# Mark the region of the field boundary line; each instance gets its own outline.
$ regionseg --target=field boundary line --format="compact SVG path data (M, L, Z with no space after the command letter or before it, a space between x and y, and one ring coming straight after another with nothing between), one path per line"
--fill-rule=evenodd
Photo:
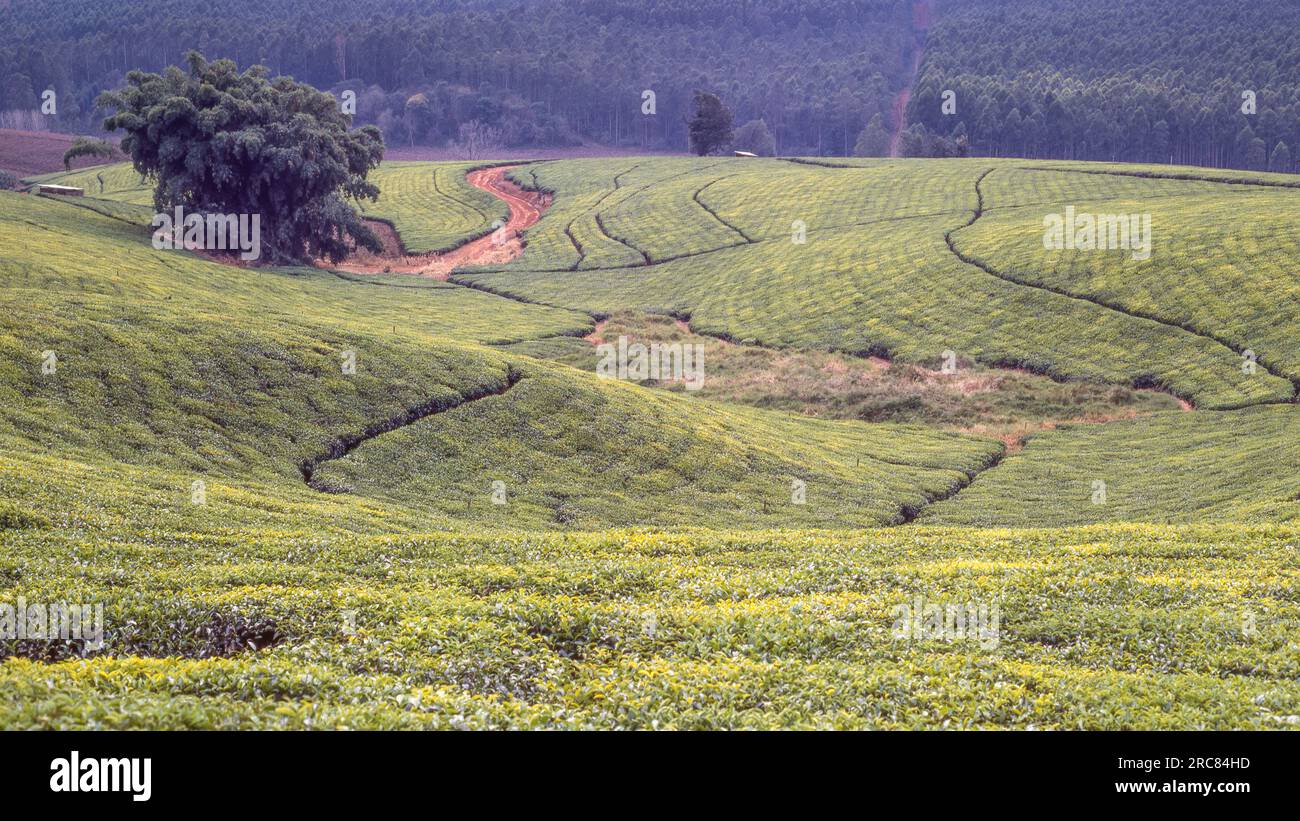
M583 269L561 268L522 268L490 267L467 269L461 273L472 275L477 274L515 273L524 274L564 273L580 270L583 272L627 270L658 266L677 261L745 247L749 245L782 240L787 236L782 232L774 235L758 237L748 243L742 242L661 258L653 261L648 265L641 263L623 265L597 266ZM890 222L941 217L948 215L969 212L969 209L950 209L942 211L880 218L861 222L837 224L809 229L807 234L811 235Z
M1038 166L1015 166L1021 170L1026 170L1138 178L1143 179L1156 179L1191 182L1201 182L1252 187L1294 189L1300 188L1300 181L1294 182L1259 180L1246 177L1229 177L1217 178L1187 174L1179 174L1168 172L1155 172L1066 168L1054 168Z
M979 478L1002 464L1009 454L1009 450L1005 443L1001 443L1003 448L984 465L971 472L959 471L965 474L965 481L959 481L945 492L927 498L926 502L919 506L903 505L899 513L901 520L896 526L904 526L915 523L920 515L927 509L938 503L952 499L971 486Z
M590 210L579 213L570 220L565 229L565 233L578 253L578 257L574 264L567 270L578 271L586 257L585 249L573 234L572 229L577 220L585 214L596 210L607 197L620 190L621 184L620 178L641 166L643 163L637 163L614 175L613 180L613 188L606 190L593 204Z
M464 406L483 399L506 394L525 377L512 365L508 364L505 384L477 389L453 399L432 398L386 420L366 426L360 433L348 434L335 438L324 452L301 461L298 466L305 483L314 490L326 493L346 493L345 489L325 485L315 480L315 473L322 464L345 457L361 445L386 433L406 427L429 417Z
M977 208L973 217L963 225L946 232L945 240L951 252L961 261L1005 282L1088 303L1134 319L1147 321L1177 330L1215 343L1241 356L1245 350L1211 334L1190 326L1132 310L1126 307L1094 297L1079 294L1044 284L1025 281L999 271L978 258L964 254L957 246L953 236L959 231L974 225L984 214L983 193L980 186L983 180L997 168L987 168L976 180ZM1293 388L1292 396L1284 401L1264 400L1221 409L1228 410L1263 404L1279 404L1293 401L1300 392L1300 378L1293 378L1279 372L1261 357L1255 361L1271 375L1289 383ZM1193 403L1193 397L1179 396Z
M652 259L649 253L637 247L630 242L620 237L614 235L606 228L601 215L598 211L595 215L594 221L598 228L605 237L626 247L642 256L644 260L643 264L639 266L629 266L632 267L644 267L652 264Z
M741 229L721 217L716 211L701 200L701 196L705 190L720 181L738 176L734 174L712 180L695 191L692 198L699 206L721 224L741 236L747 244L752 244L757 241L752 238Z
M1147 195L1136 197L1127 197L1123 196L1107 197L1094 200L1089 199L1088 202L1106 203L1131 200L1145 202L1149 200L1162 199L1184 198L1202 196L1207 194L1183 191L1174 193ZM1050 200L1009 205L990 206L985 209L985 213L1004 212L1018 209L1060 205L1060 200ZM1254 191L1250 192L1241 192L1242 196L1258 195L1268 193L1261 191Z

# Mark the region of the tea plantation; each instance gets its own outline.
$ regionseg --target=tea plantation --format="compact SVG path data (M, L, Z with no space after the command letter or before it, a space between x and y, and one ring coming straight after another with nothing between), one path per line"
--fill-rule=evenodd
M0 638L0 728L753 728L1284 729L1300 725L1300 373L1295 178L1283 175L1018 160L809 160L630 157L532 162L509 172L516 183L554 196L513 262L458 270L449 281L315 268L241 268L149 244L150 191L127 165L43 177L88 189L76 200L0 192L0 601L103 603L103 645ZM464 179L474 163L385 163L374 176L384 193L365 213L393 223L408 252L444 250L487 232L509 209ZM716 361L720 390L608 380L592 372L593 344L676 325L686 343L707 336L704 379ZM1045 219L1075 213L1150 215L1151 255L1044 247ZM909 404L881 402L913 382ZM954 613L980 617L954 633Z

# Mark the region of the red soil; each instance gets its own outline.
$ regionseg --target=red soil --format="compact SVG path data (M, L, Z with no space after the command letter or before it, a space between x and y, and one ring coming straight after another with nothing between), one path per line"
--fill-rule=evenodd
M922 50L919 38L913 50L913 63L908 86L899 91L892 104L892 116L893 130L891 134L889 157L899 157L899 145L901 138L901 134L905 126L905 115L912 91L911 87L917 76L922 57Z
M411 274L446 280L454 269L463 266L505 263L518 257L523 251L521 232L536 223L550 203L549 195L525 190L506 178L506 172L519 166L500 166L471 172L466 179L475 187L489 192L509 205L510 215L506 225L488 235L441 254L402 254L400 240L391 226L375 221L369 222L384 244L385 250L378 255L363 251L336 265L320 265L348 272L364 274L391 273Z
M72 144L76 137L68 134L0 129L0 168L14 173L21 177L31 176L64 170L62 158L64 153ZM124 160L124 155L119 155L110 160L88 157L79 158L72 163L74 169Z
M603 332L608 324L608 320L599 320L596 324L592 332L583 339L592 345L597 346L605 343Z

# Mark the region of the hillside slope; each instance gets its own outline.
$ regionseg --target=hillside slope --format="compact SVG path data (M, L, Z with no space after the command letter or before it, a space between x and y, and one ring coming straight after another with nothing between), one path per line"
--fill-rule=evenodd
M862 354L883 353L910 362L935 362L947 349L985 364L1017 366L1056 377L1161 386L1203 408L1232 408L1293 399L1300 374L1279 332L1300 325L1299 301L1264 296L1296 287L1278 268L1276 249L1247 239L1240 231L1285 231L1300 208L1300 190L1278 186L1276 176L1251 177L1247 184L1154 176L1173 172L1154 168L1120 172L1043 174L1038 163L987 160L861 161L828 165L772 160L658 158L636 162L604 161L611 174L588 175L589 165L566 162L540 164L514 177L555 192L557 204L528 235L529 251L502 270L470 270L453 280L533 301L585 310L652 309L686 315L698 331L775 347L819 348ZM1058 259L1078 262L1054 281L966 253L968 242L1012 208L1024 225L999 252L1043 255L1043 218L1077 204L1151 213L1159 230L1142 275L1148 288L1159 288L1166 306L1152 309L1139 294L1109 294L1080 279L1087 265L1118 266L1128 251L1060 251ZM1174 287L1184 260L1213 250L1207 262L1249 270L1253 286L1221 295L1222 308L1197 308L1206 295ZM1188 226L1210 201L1230 212L1243 197L1259 205L1259 223L1226 225L1223 243L1210 250ZM1249 374L1242 367L1245 350L1255 351L1261 366ZM1220 326L1227 311L1239 330L1225 334Z
M0 432L13 452L8 464L30 493L49 500L70 491L28 457L59 455L112 470L120 462L169 472L180 496L194 480L266 485L271 496L353 488L338 505L358 508L371 499L410 506L403 520L489 522L505 527L593 527L641 523L724 526L746 516L756 522L831 527L890 523L961 485L1002 453L1000 443L909 427L868 427L800 420L755 410L702 407L685 397L662 395L510 355L487 343L587 333L593 321L582 313L525 304L435 281L354 278L316 269L241 269L149 246L147 229L59 200L8 194L0 196L0 229L18 238L0 249L0 286L3 290L0 342L7 364L0 374ZM515 505L499 509L490 504L494 481L505 481ZM808 505L792 503L791 483L798 478L813 486Z
M99 200L0 195L0 602L102 602L104 643L0 639L0 729L746 728L1274 729L1295 727L1300 710L1296 414L1292 362L1277 327L1296 327L1292 304L1254 293L1289 294L1290 270L1270 253L1285 237L1296 191L1263 183L1136 177L1096 167L1038 169L1015 163L854 162L832 167L801 163L621 159L521 166L513 176L556 196L519 259L497 270L461 271L452 281L307 268L242 268L151 246L136 179L120 178ZM735 369L751 351L837 374L852 355L891 353L900 361L863 364L962 386L971 362L1029 364L1060 378L1160 384L1196 399L1195 411L1153 409L1149 416L1035 432L1021 447L929 426L813 418L658 386L613 381L543 358L548 349L587 349L647 307L681 311L661 324L715 333ZM1045 259L1033 222L1070 204L1150 211L1159 230L1147 265L1071 253ZM412 186L393 198L409 231L474 230L463 202L423 187L442 165L397 169ZM1185 258L1242 284L1244 293L1212 292L1184 273ZM1251 220L1193 233L1191 212L1230 213L1234 206ZM1258 345L1258 369L1248 374L1237 346ZM936 371L949 345L959 372Z
M906 521L919 511L947 523L1041 525L1120 520L1291 519L1296 512L1292 454L1271 444L1290 437L1294 414L1225 412L1293 401L1300 370L1288 330L1300 325L1284 249L1300 196L1288 177L1150 167L1006 161L855 161L826 165L771 160L632 158L534 163L508 172L519 184L554 194L554 204L527 234L524 255L503 267L460 271L449 285L408 277L332 279L322 271L285 278L237 272L249 285L212 294L192 285L175 311L282 307L283 316L333 319L335 294L350 294L347 326L373 315L366 330L403 338L413 328L405 307L421 298L419 316L437 340L430 349L464 363L464 384L447 388L482 400L358 444L312 468L313 484L416 505L428 515L510 526L728 525L736 515L749 522L825 527ZM919 368L938 368L945 350L989 370L1012 365L1061 379L1164 388L1195 403L1196 415L1082 427L1084 439L1031 431L1025 451L1003 447L933 432L911 443L909 429L804 421L607 383L530 360L530 352L581 364L590 358L546 351L581 347L595 316L631 308L688 316L690 330L753 346L887 356ZM357 409L277 461L279 473L321 453L325 443L420 406L429 378L396 363L406 339L363 340L368 350L383 351L372 411ZM1043 220L1066 211L1151 214L1151 253L1044 249ZM397 188L403 231L431 235L463 220L464 200L416 188ZM16 247L11 270L30 286L69 282L38 264L40 242ZM1237 435L1245 439L1214 484L1179 466L1226 455ZM390 172L429 186L450 164L394 165ZM73 232L86 221L62 202L50 207L51 225ZM130 274L130 291L139 296L160 286L145 263ZM818 504L790 506L790 484L804 481ZM498 481L515 505L475 504ZM122 284L82 279L77 288L125 296ZM1092 484L1100 479L1113 487L1109 506L1091 505ZM104 195L132 202L140 192L124 183ZM383 402L384 379L407 388ZM1209 232L1197 227L1206 213L1223 215ZM1116 452L1105 470L1087 453ZM131 228L119 223L109 233L131 243ZM58 260L68 271L86 264L74 255ZM1165 436L1192 449L1165 449ZM510 373L509 394L494 397ZM1136 483L1152 490L1123 496ZM454 174L441 187L466 184Z

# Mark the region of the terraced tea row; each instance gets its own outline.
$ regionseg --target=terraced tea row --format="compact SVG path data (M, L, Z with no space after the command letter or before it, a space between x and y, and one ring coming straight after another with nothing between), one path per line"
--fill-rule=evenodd
M371 176L371 180L382 190L378 202L361 202L363 214L390 222L400 234L405 250L412 254L444 251L491 232L509 218L509 209L503 202L487 192L468 184L466 174L483 163L384 162Z
M1132 174L1076 173L1081 165L995 161L864 161L834 165L746 160L678 160L659 158L618 165L616 173L592 176L590 164L544 163L515 171L515 178L556 192L556 205L528 235L529 250L502 270L465 270L456 281L519 298L594 312L642 308L688 315L696 330L773 346L884 353L912 362L932 361L946 350L992 365L1014 365L1061 377L1163 387L1206 408L1232 408L1293 399L1295 346L1285 338L1296 325L1294 279L1283 271L1298 193L1261 174L1256 187L1223 175L1202 181L1142 167ZM1043 257L1043 216L1069 207L1140 207L1161 214L1157 252L1130 278L1119 255L1063 254L1052 277L1035 274ZM1086 263L1120 266L1111 278L1124 285L1081 282L1075 267ZM606 255L588 241L587 224L603 227L621 251ZM982 256L1012 223L1015 229L999 254L1023 253L1002 272L998 255ZM1246 208L1253 228L1244 234L1227 217L1238 208ZM1188 285L1187 259L1206 259L1196 284ZM1139 292L1159 293L1163 308L1146 305ZM1247 367L1247 349L1257 355L1258 372ZM1197 226L1207 216L1217 227L1205 232ZM1220 269L1232 272L1226 284L1215 279Z
M0 663L0 726L66 728L767 728L1274 729L1292 726L1300 714L1295 557L1300 535L1294 527L1119 527L1007 531L900 529L831 535L821 533L573 534L355 536L235 530L200 533L158 531L126 522L110 531L55 529L0 530L0 575L20 581L0 599L103 602L104 646L87 660L57 660L78 649L32 642L0 644L0 654L26 655Z
M953 235L959 251L1013 279L1102 302L1130 314L1151 317L1216 340L1243 356L1248 350L1264 369L1300 385L1300 347L1295 334L1300 325L1300 281L1295 260L1300 258L1300 240L1294 227L1300 220L1300 191L1244 185L1226 195L1220 183L1157 181L1162 188L1190 186L1192 191L1107 199L1070 198L1070 204L1079 215L1149 215L1152 246L1148 259L1135 259L1133 254L1044 249L1043 207L990 208L976 224ZM1057 174L1071 184L1083 174ZM983 185L1003 177L1004 171L990 174Z
M146 230L56 200L0 195L0 231L18 238L0 249L0 282L8 310L0 318L0 343L7 364L0 376L0 437L14 454L59 454L90 465L106 460L170 471L178 495L198 479L218 488L232 482L292 485L293 498L301 498L304 463L314 487L354 491L339 507L401 501L429 522L465 521L511 527L592 527L646 523L723 527L748 514L757 522L837 527L890 523L965 483L1001 453L1001 443L904 426L875 428L797 419L752 409L704 408L684 397L653 395L636 386L611 384L560 366L534 363L476 344L588 332L591 318L570 311L525 305L452 285L345 278L314 269L244 269L216 264L187 253L152 250ZM44 511L63 516L79 490L27 487L14 498L69 499ZM45 469L18 456L10 470L38 485ZM791 487L797 479L813 487L807 505L794 502ZM490 502L494 481L504 482L511 504L497 507Z
M1107 522L1300 521L1300 407L1289 405L1210 413L1166 413L1097 425L1062 425L1056 430L1034 434L1019 453L1012 454L956 497L924 510L921 519L925 523L999 527L1064 526Z

